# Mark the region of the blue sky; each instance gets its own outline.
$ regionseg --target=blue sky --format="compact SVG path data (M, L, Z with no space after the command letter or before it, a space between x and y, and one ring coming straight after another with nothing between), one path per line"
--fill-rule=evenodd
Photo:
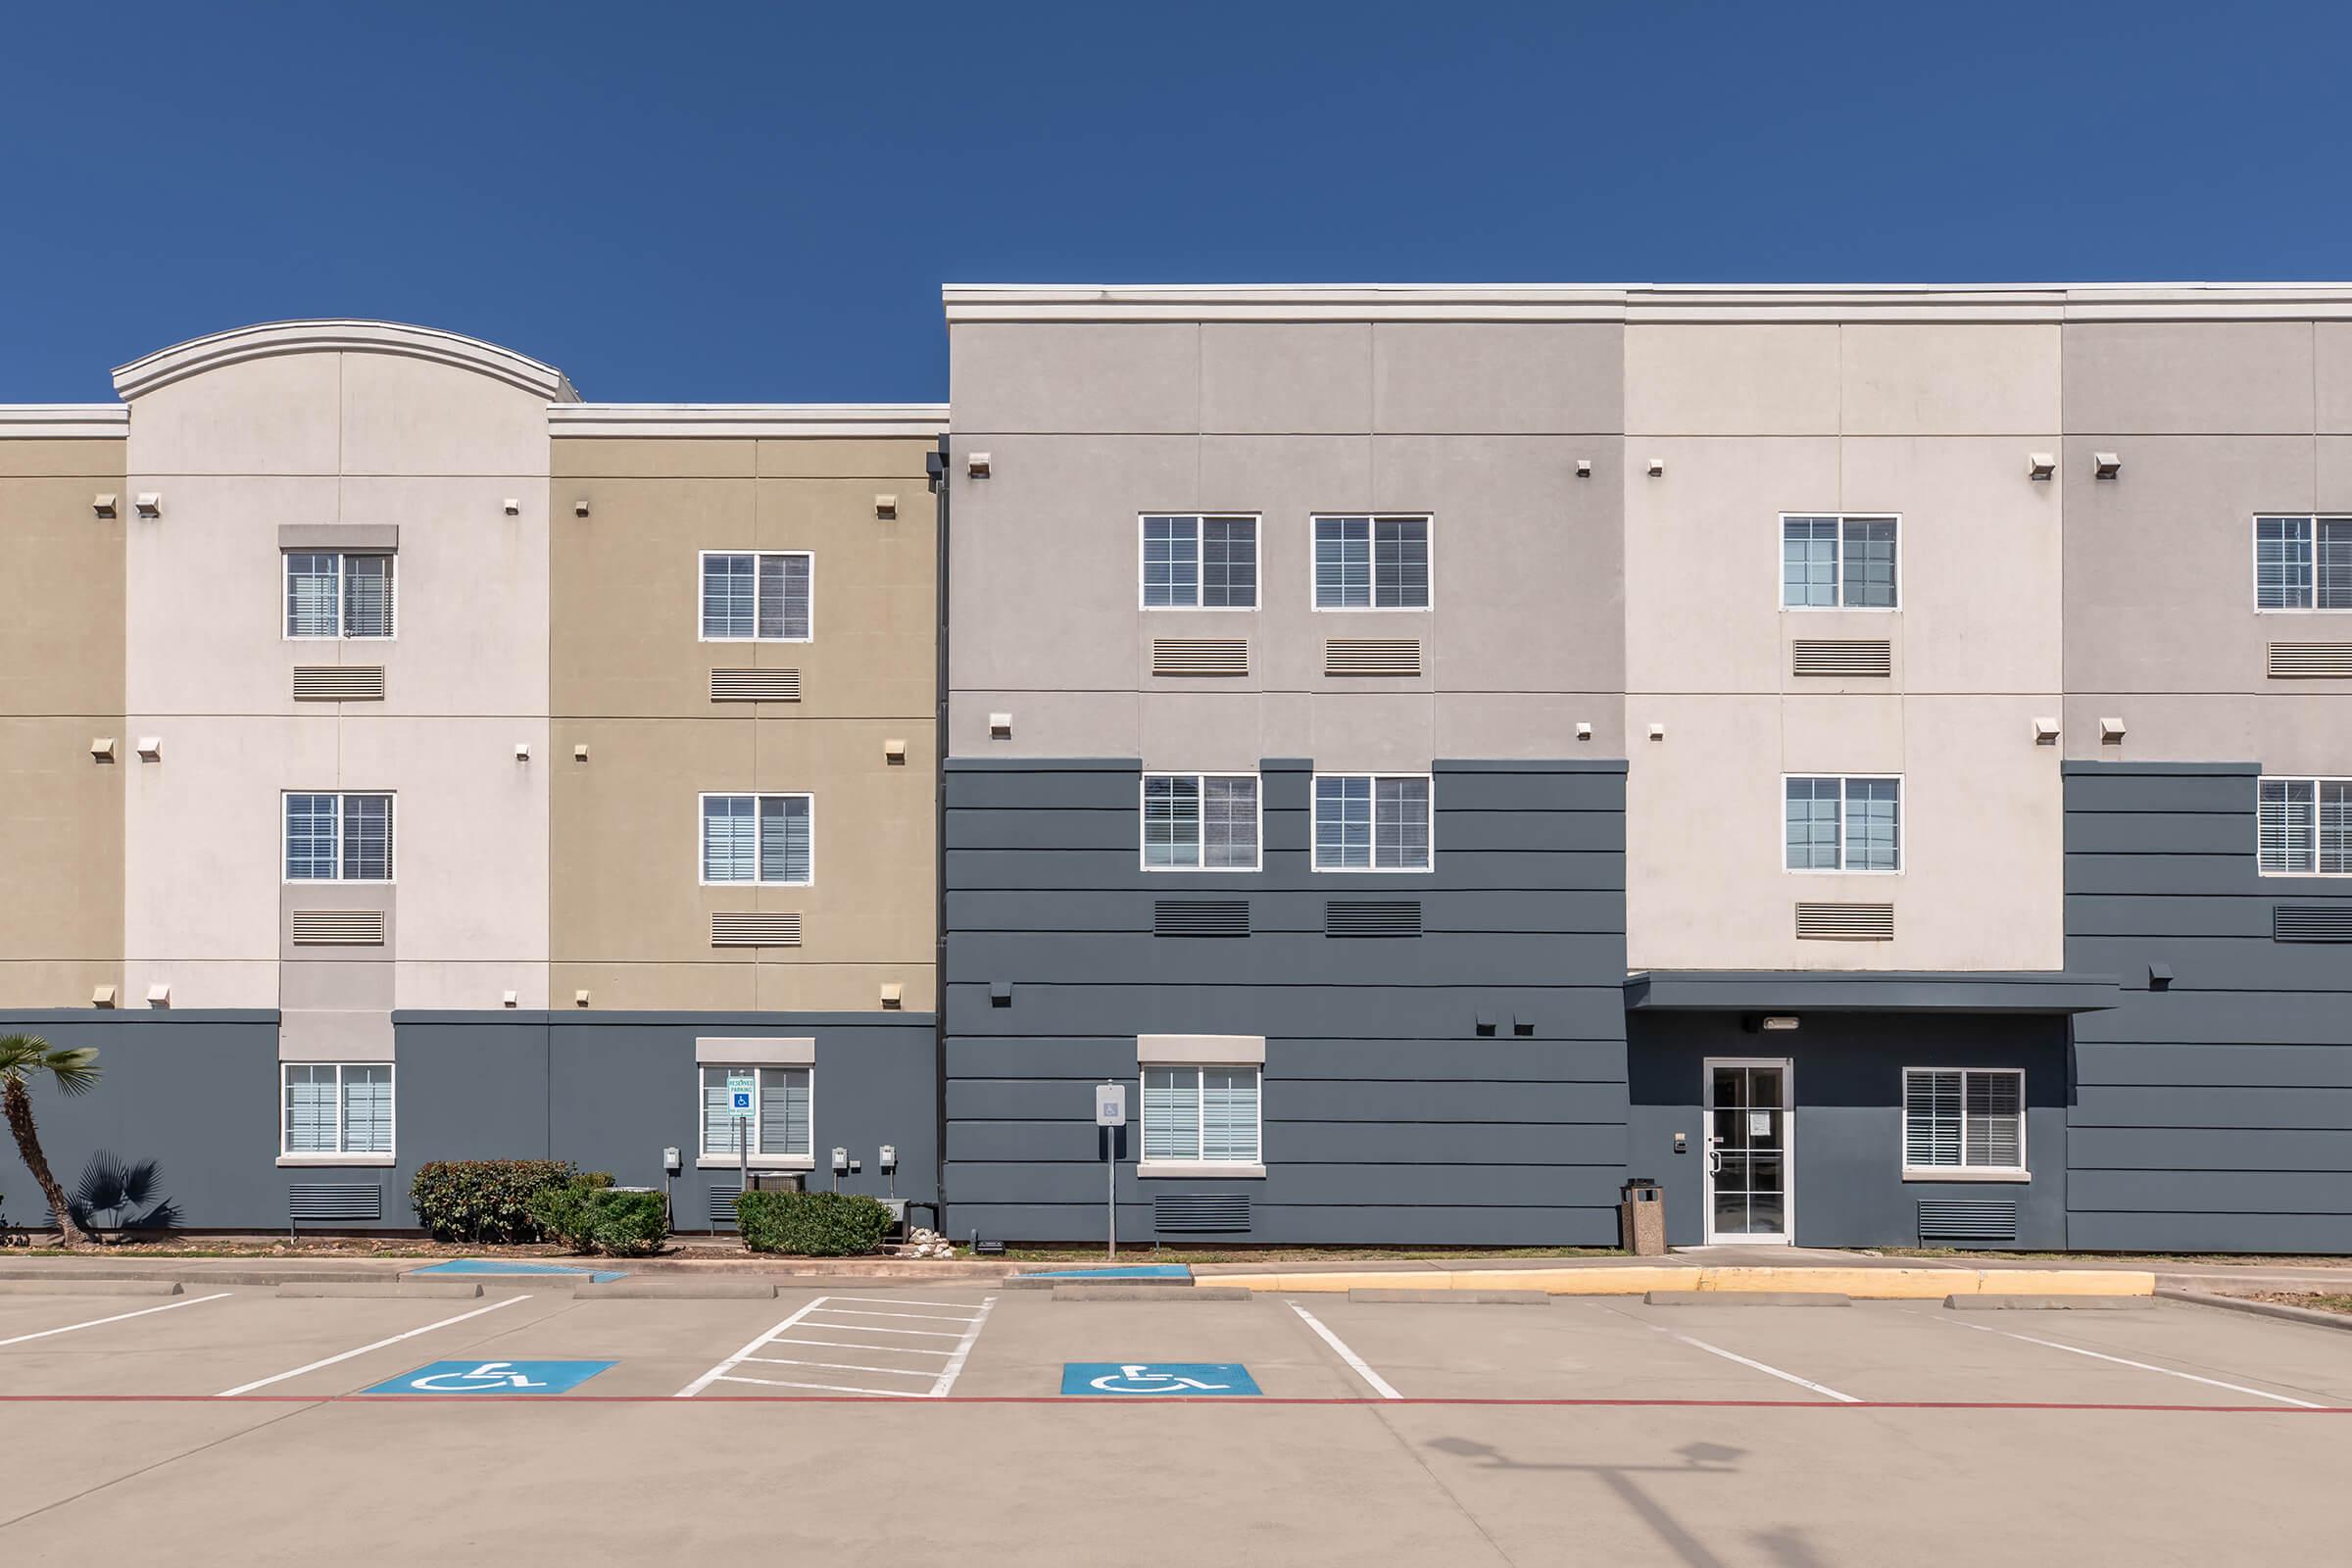
M590 399L924 401L946 396L941 281L2002 280L2345 277L2352 219L2342 66L2352 27L2343 7L2119 5L1256 4L723 5L126 3L11 8L0 56L0 402L107 399L111 366L179 339L252 320L339 314L410 320L477 334L562 366Z

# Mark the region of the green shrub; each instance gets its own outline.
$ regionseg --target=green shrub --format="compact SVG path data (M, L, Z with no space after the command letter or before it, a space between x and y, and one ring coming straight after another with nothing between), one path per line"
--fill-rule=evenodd
M751 1250L804 1256L842 1256L871 1252L894 1222L889 1208L872 1197L825 1192L801 1193L757 1190L740 1194L735 1202L742 1239Z
M599 1173L540 1190L529 1202L529 1216L542 1233L582 1253L601 1252L616 1256L642 1255L660 1250L669 1235L666 1196L658 1192L623 1192L611 1190L611 1176Z
M575 1180L577 1172L568 1160L524 1159L427 1162L417 1170L412 1184L411 1202L422 1227L436 1240L486 1243L531 1242L540 1239L541 1231L528 1212L531 1200L540 1191Z

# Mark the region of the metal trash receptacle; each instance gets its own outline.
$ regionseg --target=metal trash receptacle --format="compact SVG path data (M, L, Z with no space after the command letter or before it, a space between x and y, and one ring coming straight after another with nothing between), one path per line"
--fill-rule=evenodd
M1637 1178L1627 1181L1622 1190L1620 1208L1621 1244L1628 1252L1637 1256L1663 1256L1667 1252L1663 1191L1653 1179Z

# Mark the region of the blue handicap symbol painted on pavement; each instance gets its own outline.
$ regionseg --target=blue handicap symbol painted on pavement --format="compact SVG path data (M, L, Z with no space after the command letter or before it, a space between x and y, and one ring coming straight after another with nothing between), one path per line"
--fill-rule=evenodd
M362 1391L371 1395L446 1395L453 1394L538 1395L557 1394L571 1389L615 1364L612 1361L435 1361Z
M1262 1393L1244 1365L1232 1363L1065 1363L1061 1392L1063 1396L1255 1396Z

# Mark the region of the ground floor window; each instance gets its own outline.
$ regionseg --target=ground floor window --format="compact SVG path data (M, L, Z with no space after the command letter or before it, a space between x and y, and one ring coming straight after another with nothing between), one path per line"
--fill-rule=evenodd
M1187 1066L1144 1067L1143 1072L1144 1161L1152 1162L1223 1163L1252 1165L1261 1161L1260 1070L1257 1066Z
M289 1155L390 1155L394 1149L393 1068L390 1063L290 1063L282 1065L281 1153Z
M1903 1163L1906 1173L1967 1171L2023 1172L2025 1168L2024 1072L2012 1069L1940 1069L1909 1068L1904 1071Z
M732 1067L714 1064L702 1067L702 1154L712 1157L734 1157L748 1151L753 1157L809 1158L811 1154L811 1070L805 1067ZM740 1122L734 1108L730 1075L753 1078L751 1116Z

